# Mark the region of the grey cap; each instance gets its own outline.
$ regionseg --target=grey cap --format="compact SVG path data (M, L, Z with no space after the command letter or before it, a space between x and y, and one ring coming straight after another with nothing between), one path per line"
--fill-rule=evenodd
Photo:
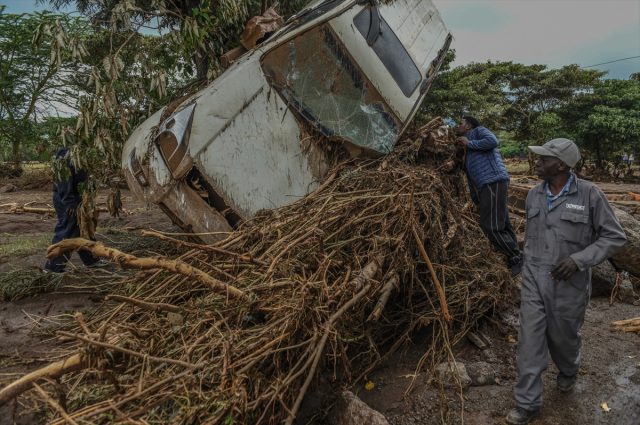
M528 146L529 149L536 154L546 156L551 156L559 158L563 162L572 168L578 163L581 158L580 151L578 147L572 140L564 138L558 138L549 141L542 146Z

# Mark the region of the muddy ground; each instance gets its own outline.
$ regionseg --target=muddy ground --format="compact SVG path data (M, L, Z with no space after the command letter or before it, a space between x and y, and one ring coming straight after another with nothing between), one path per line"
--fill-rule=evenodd
M362 400L385 415L391 424L439 424L444 420L448 423L488 424L503 424L505 416L514 405L512 387L516 379L515 364L515 343L509 341L509 335L517 337L517 301L511 309L482 319L475 330L490 344L486 349L480 350L465 338L452 348L457 361L467 364L487 362L497 378L492 385L471 387L462 391L446 390L443 394L424 371L415 371L427 347L424 342L429 337L428 333L418 333L405 352L395 356L352 388ZM616 302L612 306L606 298L598 297L591 300L583 329L582 370L577 387L569 394L560 393L555 387L556 370L551 359L549 369L544 375L545 390L543 415L535 420L533 424L640 424L640 336L611 331L609 324L614 321L640 316L640 307ZM43 365L42 357L50 358L56 349L56 344L31 332L37 320L54 320L60 313L95 309L100 305L110 282L118 279L125 273L113 264L104 269L88 271L82 268L78 256L74 255L71 263L79 269L64 277L63 285L56 291L12 302L0 301L0 387ZM56 222L55 217L36 214L0 215L0 273L17 269L41 267L44 263L44 254ZM110 246L119 247L128 244L139 229L177 230L159 209L134 201L126 189L123 193L124 208L134 213L117 219L109 218L103 213L96 239ZM330 375L325 375L304 402L297 424L323 423L322 418L331 405L336 387ZM19 191L2 195L0 204L15 202L22 204L35 201L32 206L45 206L51 203L51 191ZM18 405L16 424L41 423L37 418L28 414ZM13 424L10 405L0 409L0 425ZM403 396L416 373L414 388L407 397ZM517 299L518 281L509 283ZM605 401L612 410L606 414L600 406ZM368 391L364 386L368 380L376 385ZM97 202L105 202L106 190ZM87 278L95 284L87 287ZM24 241L37 241L31 246ZM16 355L23 359L16 363ZM13 252L9 257L2 252Z

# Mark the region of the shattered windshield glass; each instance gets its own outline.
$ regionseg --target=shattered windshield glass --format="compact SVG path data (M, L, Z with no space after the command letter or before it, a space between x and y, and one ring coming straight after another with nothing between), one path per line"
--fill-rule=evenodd
M263 69L273 85L286 100L288 104L297 110L327 137L351 142L361 147L381 153L389 153L402 127L400 122L327 24L312 29L269 52L263 60Z

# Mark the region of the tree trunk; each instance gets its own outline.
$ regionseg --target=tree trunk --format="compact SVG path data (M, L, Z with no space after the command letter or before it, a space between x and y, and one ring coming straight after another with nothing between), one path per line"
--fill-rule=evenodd
M532 176L530 175L535 175L535 170L536 158L534 153L532 152L528 152L527 157L529 168L527 172L527 175Z
M12 143L13 145L14 168L17 171L20 167L20 139L18 138L14 138Z

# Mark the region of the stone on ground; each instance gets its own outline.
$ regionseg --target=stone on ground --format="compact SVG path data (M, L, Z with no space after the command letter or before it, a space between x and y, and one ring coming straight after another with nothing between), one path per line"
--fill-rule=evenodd
M17 190L17 188L15 185L9 184L3 185L5 186L0 187L0 193L6 193L13 192Z
M603 295L610 296L615 285L617 273L611 263L608 260L592 268L592 296Z
M465 365L459 362L453 363L449 363L445 362L440 364L436 369L436 375L439 383L445 388L457 387L462 386L462 388L466 388L471 385L472 381L467 372Z
M637 260L640 258L640 222L631 215L624 211L616 207L612 207L614 212L626 234L628 241L612 258L612 260L618 269L625 270L636 277L640 277L640 261Z
M493 367L489 363L483 362L479 362L475 363L469 364L466 367L467 373L471 380L471 385L476 386L490 385L494 384L495 380L495 373Z
M626 303L630 304L634 304L635 299L635 295L632 282L628 279L621 279L619 285L618 290L618 294L621 300Z
M374 425L390 425L385 417L379 412L374 410L356 396L351 391L344 391L339 396L336 404L330 411L328 421L329 425L359 425L363 424Z

